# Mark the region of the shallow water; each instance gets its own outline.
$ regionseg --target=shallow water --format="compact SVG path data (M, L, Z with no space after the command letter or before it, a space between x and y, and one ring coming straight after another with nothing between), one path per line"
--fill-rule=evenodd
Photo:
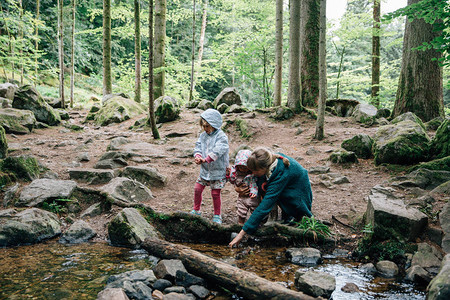
M110 246L105 243L99 243L72 245L62 245L52 240L41 244L9 248L0 248L0 299L95 299L98 292L103 289L109 276L137 269L151 269L154 265L154 259L144 251ZM329 273L336 277L336 290L333 294L334 300L373 299L425 299L425 293L416 289L413 285L386 279L376 278L361 273L354 262L341 259L331 259L314 269ZM291 263L284 257L285 248L271 248L247 247L234 249L224 246L201 244L188 244L191 248L223 261L228 262L246 270L251 271L267 279L278 282L294 290L294 278L296 270L300 269L307 270ZM348 282L354 282L362 292L350 294L342 292L340 288ZM218 294L218 299L238 299L234 296L226 296Z

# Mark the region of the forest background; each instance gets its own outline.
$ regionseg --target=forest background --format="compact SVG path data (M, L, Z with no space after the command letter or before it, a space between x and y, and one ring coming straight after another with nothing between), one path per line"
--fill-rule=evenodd
M275 10L276 0L221 0L197 1L195 8L192 0L167 0L166 20L165 65L165 94L186 103L189 97L192 58L193 14L195 18L195 57L198 56L203 10L207 3L207 22L202 61L196 67L193 98L213 100L223 88L233 86L237 88L246 106L251 108L272 106L275 69ZM1 5L0 32L0 76L20 82L19 65L23 70L24 83L34 83L43 96L58 98L58 4L56 0L0 0ZM373 24L372 1L361 0L355 1L349 0L345 12L339 20L328 20L326 37L327 87L327 99L346 98L370 102L371 92L372 28ZM102 95L103 0L77 0L75 8L74 52L75 86L75 104L86 104L92 94ZM113 93L125 92L133 98L135 82L135 61L134 0L116 0L111 2L112 45L111 50ZM380 89L379 96L381 107L392 109L396 95L401 65L405 17L398 17L381 24L380 41ZM149 36L148 27L149 1L140 1L140 13L142 60L142 100L148 103L148 78ZM289 46L289 1L284 1L283 14L283 52L282 103L286 102L288 90ZM64 35L64 45L71 45L72 0L61 0L63 5ZM450 69L447 64L444 68L444 107L446 115L450 114ZM66 46L64 50L65 66L70 65L71 56L70 47ZM71 76L68 69L64 76ZM67 77L66 89L70 82Z

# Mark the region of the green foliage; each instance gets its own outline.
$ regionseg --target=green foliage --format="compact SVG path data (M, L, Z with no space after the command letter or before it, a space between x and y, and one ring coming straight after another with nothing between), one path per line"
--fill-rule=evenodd
M311 218L304 216L301 221L297 224L297 228L305 230L305 234L310 231L313 235L314 240L317 240L318 235L319 236L326 237L330 237L332 234L328 226L324 224L318 220L317 221L313 215Z
M50 202L43 202L42 204L42 208L53 213L58 214L64 211L65 207L65 204L69 202L70 202L74 201L70 199L66 199L60 198L62 199L56 199L49 203Z

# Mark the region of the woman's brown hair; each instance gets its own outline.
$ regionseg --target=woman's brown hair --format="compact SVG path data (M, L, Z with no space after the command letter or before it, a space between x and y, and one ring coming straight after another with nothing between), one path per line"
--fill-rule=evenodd
M260 148L255 149L249 157L247 161L247 166L250 170L254 171L262 169L268 169L272 163L273 163L276 158L281 158L285 167L289 167L290 163L288 159L282 156L274 154L269 150L265 148L260 147Z

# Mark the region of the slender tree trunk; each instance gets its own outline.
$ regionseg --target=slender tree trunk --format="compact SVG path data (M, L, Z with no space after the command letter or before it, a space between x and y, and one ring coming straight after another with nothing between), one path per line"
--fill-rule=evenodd
M107 95L112 93L112 81L111 58L111 0L103 0L103 96Z
M140 22L140 0L134 0L134 8L135 30L135 96L134 101L140 103L141 101L141 45Z
M274 106L281 106L282 96L281 92L282 88L282 69L283 63L282 65L283 53L283 0L276 0L276 34L275 57L275 62L276 64L275 69L274 102Z
M300 51L301 59L300 66L301 94L302 102L303 106L313 107L317 105L319 97L319 46L320 24L320 0L305 0L302 4L301 17L301 26L300 28L301 32Z
M59 89L60 93L60 97L63 110L65 107L64 84L64 51L63 30L64 26L63 25L63 0L58 0L58 20L59 42L59 63L60 71L59 69L60 75L59 73L60 85Z
M8 26L7 19L4 15L3 8L0 2L0 11L4 17L5 30L6 30L8 37L8 47L9 55L12 59L13 58L12 51L12 40L10 32ZM8 82L8 79L7 74L5 68L7 64L7 57L3 58L4 65L3 68L5 79L6 82ZM13 69L12 70L13 72Z
M327 94L326 89L327 85L327 81L326 74L327 76L326 51L326 0L320 0L320 26L319 49L319 74L320 72L319 81L319 92L318 115L316 125L315 139L320 140L324 139L324 122L326 102Z
M160 96L164 95L165 81L165 73L164 69L165 65L165 47L166 25L166 0L156 0L155 5L155 33L154 31L155 41L154 66L157 71L154 77L154 84L155 82L154 93L155 99L159 98Z
M380 102L379 95L380 85L379 87L380 81L380 16L381 0L373 0L373 22L372 45L372 83L371 100L372 104L378 108L380 107Z
M340 57L340 60L338 70L337 79L336 90L336 94L335 98L338 99L339 99L340 87L340 77L343 67L343 63L345 52L345 45L341 51L340 52L335 44L336 53L337 52Z
M408 112L412 112L424 121L428 121L436 117L444 116L443 103L443 70L437 60L431 60L434 58L440 58L442 54L434 49L428 49L424 51L413 50L417 47L421 46L423 42L429 42L433 39L441 34L441 32L433 31L433 25L427 23L422 19L416 19L412 20L407 19L405 26L402 61L398 87L392 117ZM408 6L418 2L421 0L408 0Z
M209 1L207 0L203 0L202 20L202 24L201 29L199 43L199 49L197 65L197 69L196 73L198 74L201 66L203 56L204 46L205 37L206 33L207 19L207 9Z
M19 50L20 64L20 84L23 85L24 77L24 65L23 50L24 46L23 23L23 9L22 0L19 0L19 17L20 19L19 30L20 46Z
M289 78L288 93L287 106L297 112L302 111L301 97L300 74L299 64L300 46L300 10L301 0L289 0L290 12L290 31L289 35L290 37L289 60Z
M264 46L262 48L263 56L263 79L262 77L263 83L263 91L264 105L265 107L269 107L269 98L267 93L266 92L266 86L267 80L266 82L267 76L267 52Z
M72 0L72 22L71 43L71 72L70 93L70 107L73 108L74 98L74 77L75 71L74 67L75 49L75 31L76 11L76 0Z
M154 110L154 60L154 47L153 42L154 38L153 29L153 9L154 5L153 0L149 0L149 59L149 105L149 121L154 139L159 139L160 137L156 124L156 120Z
M38 79L38 62L37 57L39 49L39 24L38 26L40 15L40 0L37 0L36 3L36 19L35 38L35 86L37 85Z
M191 61L191 70L190 85L189 96L188 101L190 102L193 98L194 82L195 54L195 18L196 2L197 1L193 0L193 4L192 21L192 42Z

